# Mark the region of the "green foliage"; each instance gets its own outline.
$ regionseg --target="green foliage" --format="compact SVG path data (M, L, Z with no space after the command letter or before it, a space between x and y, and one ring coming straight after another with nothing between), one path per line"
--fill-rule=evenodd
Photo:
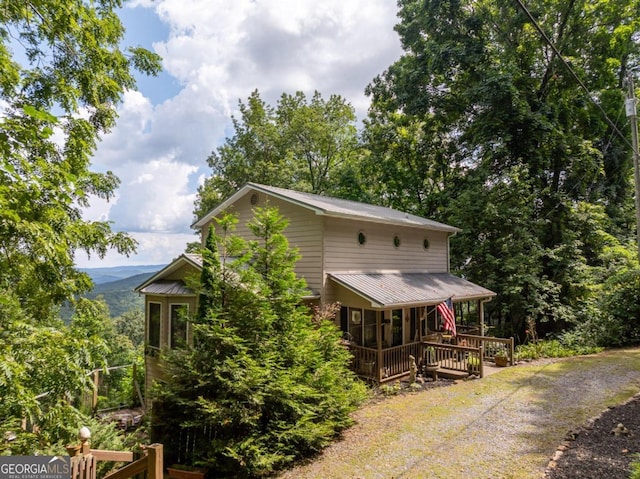
M111 172L97 173L90 171L90 158L95 149L97 138L114 126L117 105L124 91L136 85L130 67L142 68L142 72L154 74L159 70L159 57L138 47L126 53L119 49L124 30L114 10L118 6L110 1L87 2L35 1L20 5L8 0L1 0L0 5L0 97L3 107L0 123L0 191L0 280L9 284L23 303L24 308L36 316L48 315L51 307L90 287L88 276L73 269L76 250L103 256L110 247L126 255L134 250L135 242L124 234L111 232L108 222L87 222L82 219L81 208L87 206L91 195L109 199L119 182ZM22 64L15 62L9 53L15 50L27 58Z
M630 465L631 473L629 479L640 479L640 455L636 454L634 457L634 461L632 461Z
M138 385L144 383L141 376L144 366L142 344L142 337L144 333L144 321L142 313L138 312L114 321L110 316L108 307L104 301L100 300L92 301L84 298L78 301L75 314L72 319L71 328L79 334L87 335L91 343L103 343L105 348L102 364L96 364L94 368L109 366L126 366L136 364ZM100 398L97 408L105 408L123 405L130 406L134 403L135 392L133 388L133 367L100 372L101 381L99 390ZM126 333L131 333L129 319L134 319L138 321L137 330L133 333L138 335L139 344L135 347L132 341Z
M102 362L107 350L105 341L90 331L64 326L61 322L52 320L46 325L34 326L32 321L23 319L19 302L5 297L0 304L0 314L3 324L0 335L0 432L12 431L18 437L15 444L37 444L41 447L46 447L59 441L63 434L63 428L78 416L77 410L69 402L91 388L86 372ZM23 417L31 425L39 426L35 431L22 431L19 426ZM10 447L8 444L0 443L0 448Z
M520 360L523 359L555 358L575 356L595 353L603 351L603 347L576 344L574 341L565 341L564 338L559 340L555 339L547 340L541 340L516 346L516 358Z
M620 344L627 344L640 342L640 303L637 298L640 298L640 268L629 270L624 270L610 277L605 284L602 299L602 310L610 321L619 329L619 338Z
M194 345L183 350L175 350L167 355L167 382L156 385L154 405L154 430L165 444L166 448L191 464L206 465L220 474L242 477L267 475L326 446L335 435L351 423L349 414L365 396L365 388L348 369L350 354L342 345L340 333L333 323L320 319L313 320L307 308L301 305L306 283L295 277L293 268L299 254L290 249L283 232L287 222L272 209L257 209L254 221L248 225L257 240L246 243L231 234L235 221L227 216L219 221L219 236L211 228L204 253L199 312L193 323ZM193 445L184 457L186 436L193 438Z
M71 2L34 0L27 2L0 0L0 248L0 413L2 432L13 430L23 417L38 427L34 433L19 431L15 444L33 444L32 454L65 438L63 429L79 416L70 403L89 387L86 372L104 363L107 355L116 354L115 342L110 353L108 343L101 338L100 324L93 321L99 311L87 307L86 315L67 328L54 318L60 305L92 286L89 277L74 268L75 255L81 252L103 256L112 248L126 255L134 250L135 242L125 234L112 232L108 222L89 222L82 219L82 208L88 206L91 195L109 200L119 182L111 172L97 173L90 170L90 160L100 135L107 133L117 118L116 108L125 90L135 87L132 67L154 75L159 69L159 57L138 47L124 52L119 48L125 32L114 10L120 7L120 1Z
M253 182L320 194L340 191L354 195L359 190L355 162L359 154L359 148L353 108L341 96L331 95L327 101L316 91L310 100L301 92L282 95L275 108L265 104L256 89L245 103L240 102L239 106L241 117L233 119L235 134L207 158L213 173L199 189L194 214L199 218L248 182Z
M400 0L398 31L405 53L366 89L373 100L364 136L370 155L363 160L361 176L369 179L372 196L387 205L453 224L464 230L452 239L452 269L498 293L495 300L487 304L486 313L509 334L522 335L527 317L534 317L543 332L560 332L588 320L591 314L606 318L600 287L616 270L608 267L608 255L633 254L632 179L631 153L625 139L613 134L600 111L580 88L516 3L493 0L447 2L414 0ZM534 15L610 118L617 118L623 106L622 78L640 62L638 0L596 2L552 0L536 6Z
M145 324L143 307L142 309L130 310L117 317L113 321L117 334L124 336L130 341L134 347L138 347L144 345Z
M391 384L384 384L380 386L380 392L385 396L393 396L397 395L402 391L402 387L400 382L398 381Z

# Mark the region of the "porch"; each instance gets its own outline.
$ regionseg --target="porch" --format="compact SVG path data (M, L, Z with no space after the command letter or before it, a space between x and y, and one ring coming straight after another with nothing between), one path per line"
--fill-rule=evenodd
M428 363L437 364L438 376L460 378L474 374L482 378L485 374L485 363L495 361L495 357L498 352L506 353L509 365L514 365L514 345L513 338L508 339L459 333L456 337L458 344L446 343L447 339L428 335L417 341L399 346L375 349L349 342L347 346L353 355L352 368L361 378L379 383L383 383L401 378L409 374L411 362L410 356L414 357L419 370Z

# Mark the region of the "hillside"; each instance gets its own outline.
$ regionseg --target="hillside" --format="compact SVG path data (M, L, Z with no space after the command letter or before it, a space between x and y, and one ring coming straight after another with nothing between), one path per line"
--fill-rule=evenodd
M95 285L94 289L83 296L89 299L94 299L101 295L109 307L111 317L117 317L128 311L135 309L143 310L144 306L144 298L133 290L156 272L164 266L143 266L139 267L100 268L83 270L93 278L98 278L98 282L94 279ZM69 321L73 313L70 307L66 306L61 309L60 315L65 321ZM110 277L117 277L128 272L135 274L114 280L105 282L104 280ZM147 272L138 272L142 269L147 269Z
M94 299L99 296L102 296L109 307L110 311L112 317L116 317L132 309L138 309L142 310L144 307L144 300L143 296L133 291L134 289L155 273L142 273L136 275L115 281L97 284L93 291L84 296L90 299Z

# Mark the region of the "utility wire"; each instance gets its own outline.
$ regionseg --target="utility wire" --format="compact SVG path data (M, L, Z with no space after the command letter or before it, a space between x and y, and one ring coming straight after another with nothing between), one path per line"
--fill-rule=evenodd
M595 100L587 87L564 58L560 52L551 40L546 34L533 16L524 4L522 0L516 0L516 2L526 15L541 35L545 41L550 47L582 89L586 92L589 99L601 112L605 120L609 125L631 149L633 151L638 154L633 146L624 135L612 121L599 103Z

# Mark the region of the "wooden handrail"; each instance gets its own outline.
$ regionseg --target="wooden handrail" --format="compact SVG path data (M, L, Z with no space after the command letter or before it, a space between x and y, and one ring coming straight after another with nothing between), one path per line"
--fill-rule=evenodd
M104 461L126 462L130 462L134 460L133 452L127 451L118 451L104 450L90 449L90 453L97 459L95 460Z
M145 456L133 461L133 452L107 450L89 449L88 441L90 436L90 431L86 428L82 428L79 436L82 444L66 447L71 456L72 466L71 479L95 479L96 475L95 462L100 461L131 462L125 466L107 475L103 479L128 479L147 471L146 479L163 479L163 444L153 444L145 447Z
M110 474L106 475L104 479L126 479L137 475L143 472L147 469L147 457L145 456L133 462Z

